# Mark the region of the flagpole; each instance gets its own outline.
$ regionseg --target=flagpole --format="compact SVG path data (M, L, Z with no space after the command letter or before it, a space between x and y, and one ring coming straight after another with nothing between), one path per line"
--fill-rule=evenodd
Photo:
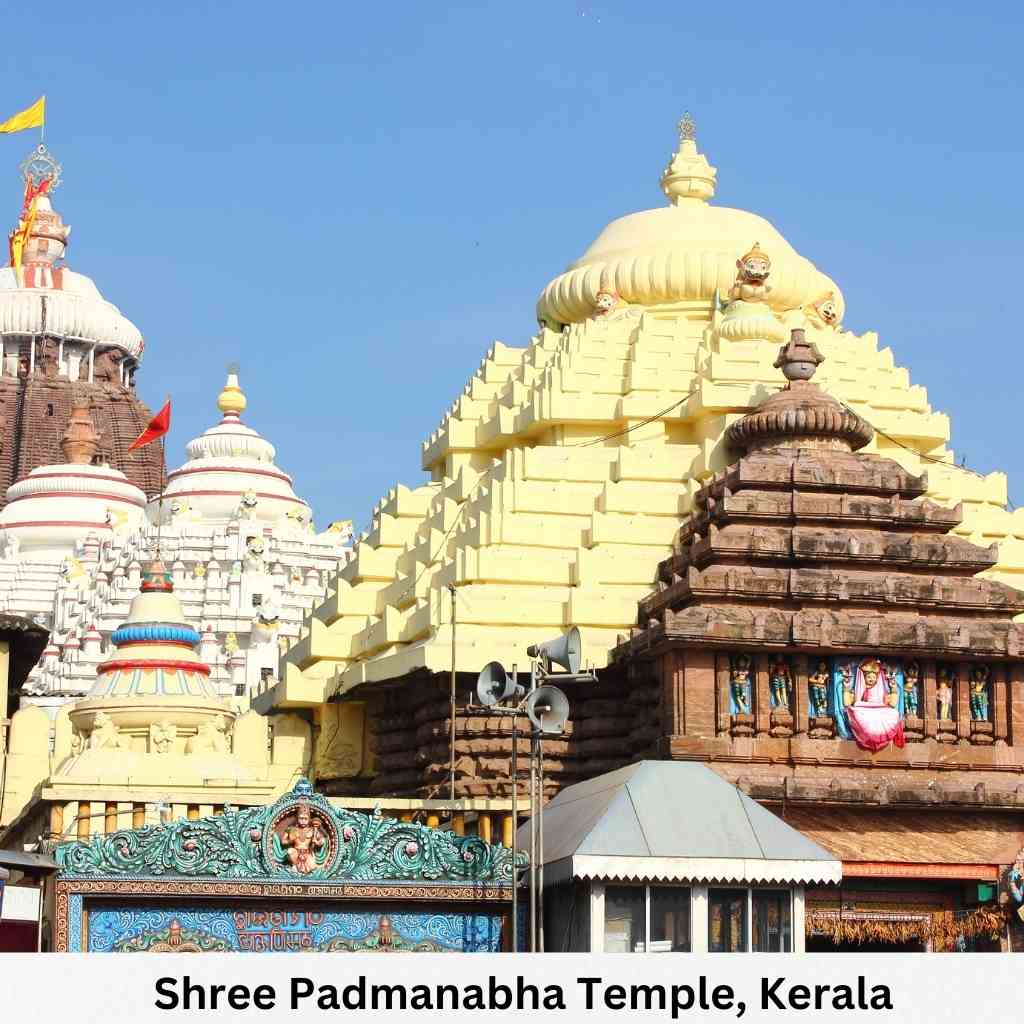
M162 551L161 547L166 471L166 434L162 434L160 438L161 452L161 469L160 490L158 500L158 523L157 544L156 559L162 559ZM165 404L170 402L171 396L167 394Z

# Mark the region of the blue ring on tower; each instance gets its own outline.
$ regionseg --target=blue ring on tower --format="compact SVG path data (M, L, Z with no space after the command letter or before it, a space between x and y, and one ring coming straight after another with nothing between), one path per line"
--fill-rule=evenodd
M193 647L200 642L200 634L190 626L183 624L140 623L140 624L124 624L112 633L111 640L117 647L124 643L139 642L165 642L180 643Z

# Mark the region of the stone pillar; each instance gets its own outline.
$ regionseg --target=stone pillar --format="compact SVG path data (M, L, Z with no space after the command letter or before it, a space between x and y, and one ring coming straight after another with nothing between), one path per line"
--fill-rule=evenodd
M925 737L933 739L937 736L938 718L937 689L936 685L937 673L937 663L932 660L922 660L920 664L922 689L921 698L922 703L921 716L925 721Z
M755 717L755 732L758 737L769 734L771 724L770 720L771 712L769 684L769 672L772 659L770 655L758 654L753 659L752 687L753 689L752 700Z
M90 822L91 807L89 801L78 801L76 817L77 828L76 832L78 841L88 841L90 837Z
M728 735L730 731L730 655L726 653L719 653L716 657L716 735Z
M656 670L659 674L662 698L661 703L661 729L663 738L684 734L685 730L685 694L684 690L685 670L685 661L683 652L677 649L664 654L657 660Z
M970 666L964 663L957 663L954 667L955 671L954 691L955 711L957 722L957 734L961 743L966 743L970 741L971 729L971 718L969 702L969 674Z
M685 735L711 739L716 732L715 710L716 668L715 655L713 651L691 649L680 653L684 663L682 674L685 689L684 724Z
M1008 684L1008 709L1009 713L1008 732L1008 738L1011 745L1020 747L1024 747L1024 663L1015 662L1010 665Z
M808 690L808 676L814 669L815 661L813 656L799 656L793 659L793 691L791 699L794 722L793 727L795 735L806 735L809 729L808 712L809 695Z
M109 834L117 830L118 826L117 817L117 802L105 802L104 815L104 833Z
M1006 745L1008 733L1008 680L1007 665L996 665L992 667L991 680L991 713L993 725L993 733L995 745L1000 746Z

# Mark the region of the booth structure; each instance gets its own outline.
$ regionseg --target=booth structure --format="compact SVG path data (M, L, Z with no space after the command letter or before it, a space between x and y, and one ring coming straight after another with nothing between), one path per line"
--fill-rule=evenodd
M13 952L35 952L47 949L48 931L46 924L48 893L52 894L51 878L57 872L57 864L52 858L43 854L10 850L0 850L0 953Z
M543 811L543 900L546 952L802 952L804 948L804 888L841 882L842 862L700 763L643 761L562 790ZM520 844L528 843L528 825L520 831Z
M55 855L61 870L56 883L56 950L73 952L321 951L326 952L491 952L511 950L512 851L482 840L414 823L338 809L301 779L293 790L271 806L226 810L221 815L115 832L58 847Z

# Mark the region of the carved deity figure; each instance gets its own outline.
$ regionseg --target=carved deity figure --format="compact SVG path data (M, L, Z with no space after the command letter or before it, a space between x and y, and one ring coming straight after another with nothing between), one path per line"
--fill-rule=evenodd
M258 499L254 491L250 490L243 494L235 511L235 518L241 520L252 520L255 516L255 511L258 504Z
M938 710L938 717L940 721L953 721L953 690L951 670L947 667L941 667L938 671L937 691L936 695Z
M790 707L791 674L789 666L785 660L779 658L773 662L769 674L769 688L772 707L778 710L788 711Z
M318 866L318 854L325 850L327 841L320 818L311 814L309 803L302 799L298 805L295 824L286 828L279 838L280 844L284 851L284 857L290 866L298 873L307 874L316 870Z
M1012 866L1007 873L1007 887L1010 897L1016 904L1016 912L1019 919L1024 923L1024 850L1018 856Z
M750 714L750 658L746 655L740 655L735 658L731 670L730 691L733 714Z
M96 715L88 743L89 749L95 750L112 749L118 750L127 748L127 739L121 735L117 726L106 712L100 711Z
M767 254L760 249L759 244L755 243L752 249L736 262L737 276L729 294L731 299L749 302L764 302L772 289L767 283L771 267L771 261Z
M827 688L829 676L828 662L820 659L815 670L808 678L808 685L811 711L812 717L827 717Z
M215 753L225 753L228 749L228 742L226 734L227 724L223 719L219 718L214 721L207 719L200 724L196 734L187 741L186 748L186 753L192 754Z
M813 326L818 328L835 327L839 322L839 307L834 292L830 291L824 296L804 307L803 311Z
M971 668L969 682L969 704L972 721L989 721L989 706L990 668L986 665L978 665Z
M891 742L901 748L905 743L903 720L898 710L899 692L897 681L897 669L890 665L885 665L875 656L860 661L852 675L852 693L847 688L847 678L843 677L845 714L846 722L853 739L863 748L872 751L881 750Z
M276 640L280 624L279 613L277 609L271 602L257 610L253 618L251 628L251 644L256 645Z
M254 572L265 572L265 542L263 537L249 537L246 543L246 553L244 561L244 566L247 571Z
M174 743L177 737L177 728L174 723L165 719L159 722L150 724L150 741L153 752L160 754L167 754L173 752Z
M903 685L905 717L917 719L919 710L919 690L920 668L917 661L911 661L906 666Z

